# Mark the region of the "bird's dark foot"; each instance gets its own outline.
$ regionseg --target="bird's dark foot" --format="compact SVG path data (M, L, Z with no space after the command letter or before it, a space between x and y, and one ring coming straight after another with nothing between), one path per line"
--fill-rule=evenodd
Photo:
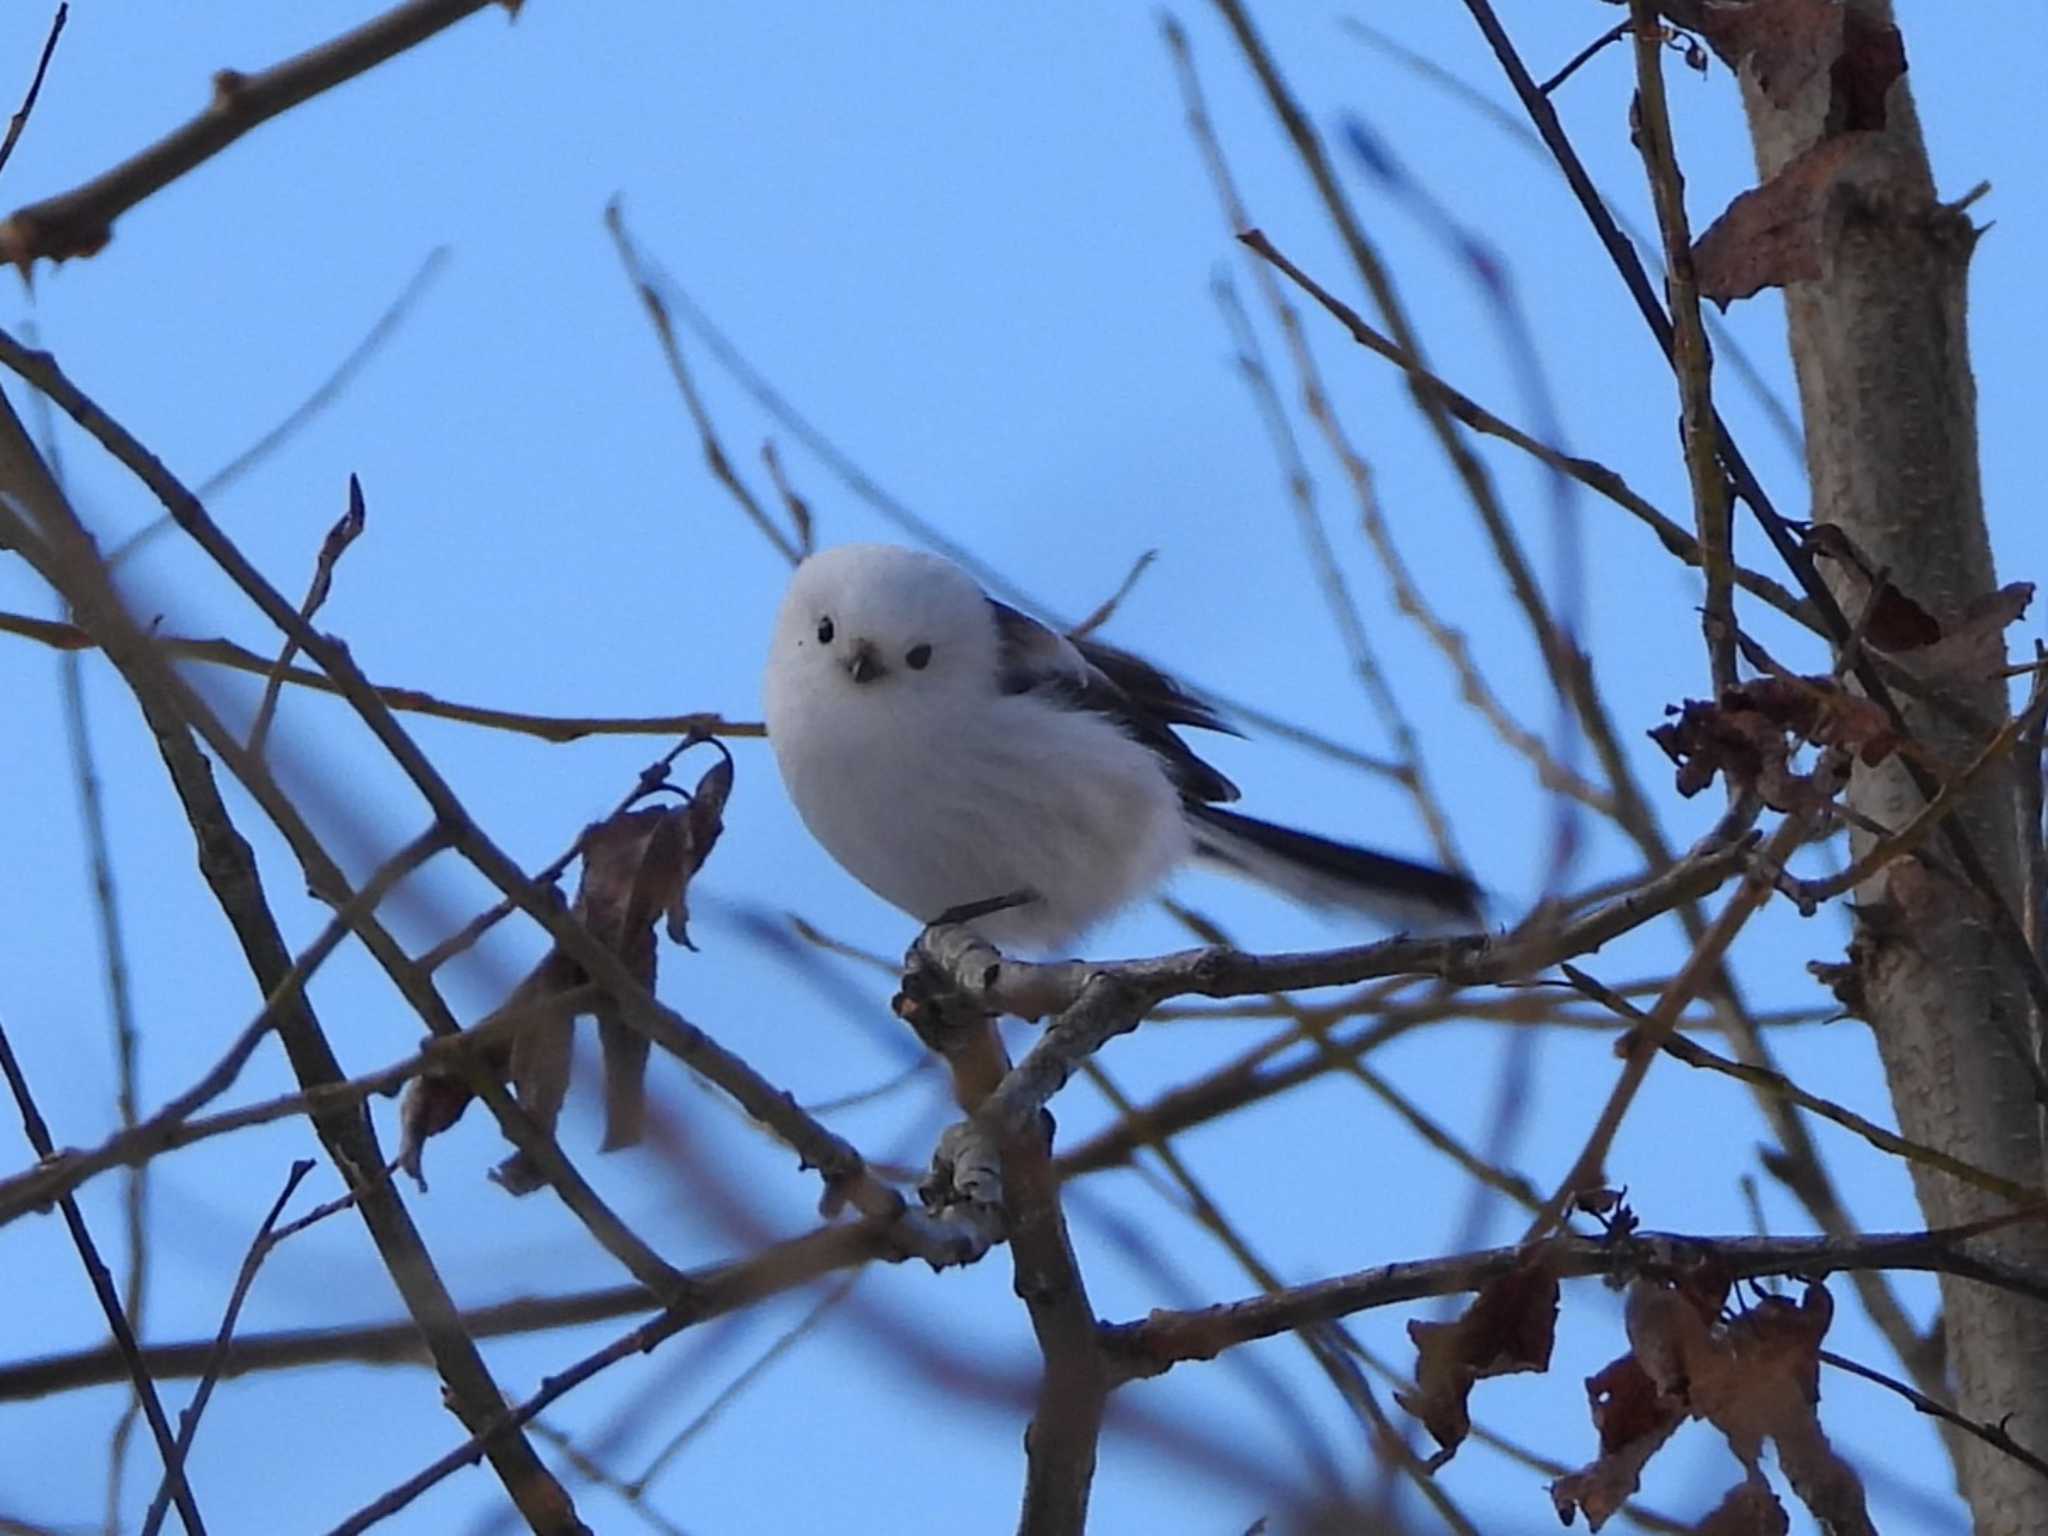
M947 909L929 923L926 930L966 924L990 915L1035 903L1040 899L1038 893L1028 888L1022 888L1006 894L963 904Z

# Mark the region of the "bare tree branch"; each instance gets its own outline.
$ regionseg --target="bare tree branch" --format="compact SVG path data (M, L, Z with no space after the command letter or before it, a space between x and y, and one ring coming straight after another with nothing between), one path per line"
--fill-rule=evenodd
M449 702L415 689L371 685L375 695L388 709L531 736L557 745L597 736L673 736L694 733L735 738L760 738L766 733L758 722L732 722L712 713L646 717L558 717ZM195 660L265 677L271 674L275 662L228 641L162 637L155 642L170 659ZM96 649L96 642L76 626L0 611L0 632L16 634L62 651ZM280 674L286 683L334 695L342 694L341 686L321 672L290 666Z
M1617 473L1594 460L1562 454L1491 413L1422 365L1279 251L1262 230L1244 229L1237 236L1246 247L1278 269L1336 319L1360 345L1390 361L1441 398L1447 412L1472 430L1507 441L1556 471L1568 475L1633 514L1656 534L1666 551L1694 568L1705 561L1698 540L1630 488ZM1732 573L1736 584L1812 630L1820 628L1816 609L1768 576L1739 567Z
M889 1222L874 1220L830 1227L780 1245L756 1258L699 1276L692 1285L690 1301L667 1310L566 1369L550 1375L536 1393L414 1475L336 1525L326 1536L353 1536L403 1508L425 1491L486 1453L488 1434L520 1428L563 1396L618 1362L650 1351L681 1330L852 1264L898 1252Z
M106 245L120 216L264 122L412 48L495 0L409 0L369 23L253 75L225 68L214 75L212 100L203 111L170 134L115 167L69 191L18 209L0 225L0 258L29 272L36 260L91 256Z
M774 522L755 495L736 474L684 361L665 303L626 228L621 206L616 197L605 209L605 222L626 274L650 320L665 359L699 435L703 459L714 478L725 488L752 524L790 565L796 565L802 558L799 543ZM776 468L770 455L771 474Z
M163 1462L166 1480L188 1536L204 1536L205 1527L188 1482L154 1382L144 1361L112 1278L93 1241L76 1201L66 1196L60 1203L65 1223L120 1352ZM0 1025L0 1071L4 1073L18 1108L27 1139L40 1158L49 1158L54 1151L52 1140L9 1042L4 1027Z
M197 493L204 500L220 494L262 463L338 397L396 331L445 266L451 251L446 245L431 248L400 291L359 340L311 392L249 446L198 484ZM108 565L117 567L174 524L166 513L113 546L108 555Z
M177 680L168 665L123 611L106 578L104 567L4 399L0 401L0 484L10 495L0 502L0 529L64 598L116 664L141 705L192 828L202 874L234 930L257 982L267 993L278 988L290 971L290 960L248 844L236 829L192 732L198 722L210 726L209 744L224 755L246 759L235 742ZM387 1268L435 1351L451 1409L472 1425L491 1422L503 1400L472 1340L462 1333L455 1309L396 1191L383 1181L370 1186L359 1207ZM584 1529L565 1493L516 1430L491 1436L489 1454L509 1495L538 1532L575 1536ZM305 1086L340 1081L344 1077L314 1012L301 994L282 1012L277 1027L295 1071ZM354 1108L314 1115L314 1126L346 1182L358 1185L385 1162L367 1118ZM330 868L323 871L337 887L340 874Z
M1728 482L1718 463L1711 386L1711 362L1693 267L1691 239L1663 83L1664 33L1647 0L1630 0L1638 90L1636 101L1639 145L1649 175L1660 229L1664 238L1668 301L1673 320L1673 368L1678 376L1683 454L1691 483L1706 587L1703 620L1715 695L1735 683L1735 623L1732 597L1731 510Z
M1227 1348L1382 1306L1478 1289L1528 1260L1528 1247L1519 1244L1470 1254L1391 1264L1270 1294L1188 1311L1155 1311L1145 1321L1104 1326L1104 1346L1124 1381L1155 1376L1184 1361L1212 1359ZM1811 1279L1863 1268L1917 1270L1955 1275L2039 1303L2048 1301L2048 1276L1971 1248L1987 1223L1958 1228L1864 1235L1854 1238L1697 1237L1637 1231L1622 1241L1562 1234L1545 1245L1560 1278L1631 1274L1648 1265L1672 1270L1709 1252L1737 1279L1779 1274Z

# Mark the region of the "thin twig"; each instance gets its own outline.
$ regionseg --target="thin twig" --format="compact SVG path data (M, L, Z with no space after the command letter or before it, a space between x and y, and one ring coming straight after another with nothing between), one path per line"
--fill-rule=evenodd
M1615 25L1583 48L1554 75L1539 86L1539 91L1547 98L1584 65L1600 52L1623 37L1629 30L1631 23L1626 21Z
M446 245L432 248L398 294L324 380L280 420L234 458L200 482L195 493L208 500L229 488L271 455L332 402L389 340L446 264L451 252ZM113 546L106 559L115 568L174 524L166 513Z
M1960 1276L2033 1301L2048 1301L2048 1276L1968 1246L1987 1226L1974 1223L1952 1229L1860 1235L1852 1238L1707 1236L1636 1232L1625 1242L1565 1233L1547 1242L1546 1255L1560 1279L1633 1274L1645 1268L1676 1270L1710 1251L1734 1280L1779 1274L1811 1279L1866 1268L1911 1270ZM1263 1295L1186 1311L1156 1310L1142 1322L1104 1325L1104 1346L1124 1380L1158 1376L1181 1362L1210 1359L1232 1347L1388 1305L1476 1290L1528 1261L1528 1247L1516 1244L1469 1254L1391 1264Z
M0 141L0 170L4 170L16 147L36 103L59 38L68 19L68 3L60 3L57 8L31 83L20 107L11 117L4 139Z
M795 490L784 469L780 455L772 439L764 439L760 455L770 478L790 515L798 554L806 558L815 551L815 521L809 502Z
M1731 508L1728 482L1718 462L1711 387L1711 359L1701 315L1698 286L1693 273L1692 245L1662 76L1663 29L1647 0L1630 0L1637 79L1637 138L1648 174L1665 251L1667 297L1674 323L1673 369L1677 375L1681 409L1681 439L1693 495L1706 589L1702 619L1715 697L1735 682L1735 624L1731 580Z
M116 1110L124 1130L133 1127L139 1118L138 1080L140 1035L136 1027L127 954L104 799L86 702L83 660L77 652L65 652L60 660L59 675L66 730L88 849L88 864L113 1036ZM149 1278L148 1207L148 1167L136 1164L124 1182L123 1208L127 1269L121 1298L132 1328L144 1330ZM104 1527L107 1536L117 1536L127 1457L141 1402L131 1394L111 1432ZM51 402L38 391L31 396L39 440L53 481L62 488L66 475Z
M366 508L358 476L350 474L348 504L342 516L329 529L318 552L314 572L299 610L301 617L309 622L324 604L330 592L335 566L366 527ZM250 754L261 759L284 683L284 676L298 650L296 643L287 637L269 675L246 744Z
M1567 1215L1572 1200L1580 1191L1595 1188L1605 1179L1607 1152L1657 1053L1670 1034L1681 1011L1703 987L1742 928L1770 897L1771 886L1753 877L1742 881L1646 1018L1607 1101L1572 1166L1530 1226L1527 1241L1544 1236ZM1807 819L1789 815L1767 844L1766 857L1780 863L1805 838Z
M1874 1383L1902 1397L1921 1413L1953 1426L2019 1461L2044 1477L2048 1477L2048 1460L2016 1441L2001 1423L1980 1423L1959 1413L1951 1407L1894 1378L1833 1351L1821 1349L1817 1357L1824 1363Z
M67 1196L60 1203L64 1221L122 1356L156 1444L187 1536L204 1536L205 1527L183 1469L156 1387L131 1329L111 1275L100 1256L75 1200ZM4 1026L0 1026L0 1065L18 1107L26 1136L39 1158L48 1159L54 1151L52 1140L8 1039Z
M388 709L534 737L556 745L598 736L675 736L693 733L730 738L760 738L766 733L758 722L732 721L711 713L642 717L567 717L540 715L451 702L413 688L371 685L376 696ZM155 641L161 652L173 660L194 660L261 676L270 675L275 662L228 641L161 637ZM79 651L97 648L93 639L77 626L0 611L0 633L12 633L62 651ZM333 695L342 694L340 685L320 672L292 666L282 674L284 682Z
M67 192L18 209L0 227L0 259L28 270L37 259L59 260L94 254L111 239L113 223L128 210L220 152L258 125L408 50L494 0L410 0L351 31L252 75L224 68L213 77L213 98L199 114L134 156Z
M1580 482L1638 518L1654 532L1667 552L1691 566L1702 567L1704 557L1695 537L1632 490L1617 473L1596 461L1561 453L1489 411L1426 368L1278 250L1261 230L1247 229L1237 238L1262 259L1271 263L1336 319L1360 345L1389 361L1441 398L1448 412L1474 431L1511 443L1553 469ZM1767 576L1739 567L1732 572L1735 583L1809 629L1822 631L1816 608Z
M556 1448L571 1467L586 1480L619 1496L648 1527L664 1536L686 1536L685 1532L643 1498L634 1493L626 1482L608 1469L565 1432L556 1428L543 1419L536 1418L529 1424L533 1434Z
M354 1536L401 1509L453 1473L478 1461L490 1435L520 1428L559 1399L614 1364L648 1352L679 1331L856 1263L892 1256L893 1234L886 1222L871 1221L830 1226L778 1245L754 1259L694 1275L690 1301L666 1310L565 1369L547 1376L534 1394L422 1469L333 1527L326 1536Z
M292 1194L315 1165L309 1158L293 1162L283 1187L267 1214L245 1256L233 1286L207 1367L202 1373L189 1405L182 1412L175 1459L180 1473L187 1462L202 1415L215 1386L243 1304L260 1267L274 1245L274 1228ZM160 1530L174 1479L168 1468L152 1501L141 1529L142 1536L154 1536Z
M864 1271L853 1268L829 1288L797 1322L782 1332L722 1389L658 1451L637 1477L622 1485L621 1492L631 1501L638 1501L657 1476L691 1441L713 1424L727 1408L818 1327L850 1293Z
M1659 1049L1691 1067L1714 1071L1751 1085L1851 1131L1879 1150L1938 1171L2023 1207L2037 1206L2048 1197L2048 1190L2026 1186L1957 1158L1941 1150L1900 1136L1829 1100L1807 1092L1782 1073L1721 1057L1674 1030L1661 1042ZM1566 963L1560 969L1573 985L1618 1015L1640 1025L1648 1024L1651 1016L1576 966Z
M804 524L800 522L796 541L770 518L758 499L734 471L683 358L666 305L627 230L619 200L615 197L607 206L603 217L627 276L648 315L666 361L698 433L706 466L763 536L789 564L794 565L801 561Z
M1158 556L1157 549L1148 549L1139 555L1116 589L1069 632L1070 638L1082 638L1092 634L1108 622Z

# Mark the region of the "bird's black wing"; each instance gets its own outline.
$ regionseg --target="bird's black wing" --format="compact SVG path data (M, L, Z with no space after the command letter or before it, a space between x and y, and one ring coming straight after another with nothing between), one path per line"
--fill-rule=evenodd
M989 599L998 632L998 687L1004 694L1041 693L1104 716L1154 753L1184 798L1197 803L1234 801L1240 795L1235 785L1188 747L1173 728L1178 725L1239 734L1207 703L1139 657L1095 641L1069 639L1007 604Z

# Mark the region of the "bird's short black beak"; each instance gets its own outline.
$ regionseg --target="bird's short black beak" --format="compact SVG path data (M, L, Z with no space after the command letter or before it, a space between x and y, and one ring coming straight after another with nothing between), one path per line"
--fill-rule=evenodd
M850 657L844 665L855 684L863 684L885 675L887 670L881 662L877 650L871 642L862 639L853 645Z

